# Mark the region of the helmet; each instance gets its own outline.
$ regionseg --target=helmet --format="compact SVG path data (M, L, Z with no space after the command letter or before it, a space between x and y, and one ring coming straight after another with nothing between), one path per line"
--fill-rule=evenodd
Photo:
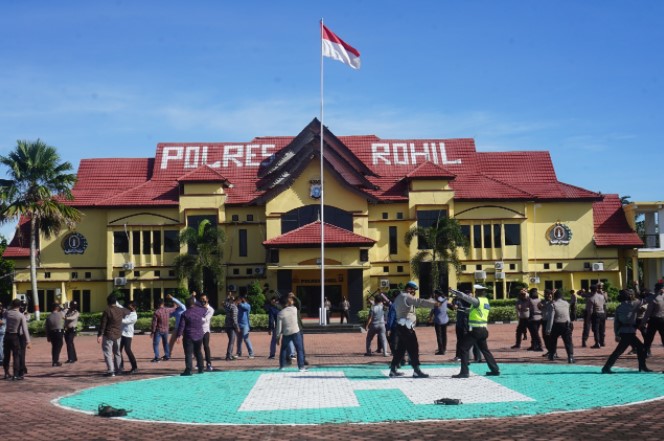
M405 288L411 288L415 290L417 290L419 289L417 284L413 281L409 281L405 286Z

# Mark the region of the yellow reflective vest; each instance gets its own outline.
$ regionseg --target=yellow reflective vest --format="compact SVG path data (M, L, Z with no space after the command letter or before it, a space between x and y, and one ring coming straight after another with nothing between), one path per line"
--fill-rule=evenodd
M488 320L490 309L490 305L488 299L485 297L478 297L479 304L476 306L472 306L469 313L469 325L471 328L480 327L487 327Z

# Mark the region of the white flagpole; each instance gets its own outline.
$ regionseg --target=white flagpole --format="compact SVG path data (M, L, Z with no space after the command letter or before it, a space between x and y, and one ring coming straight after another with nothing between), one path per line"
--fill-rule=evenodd
M324 115L323 70L324 63L323 50L323 20L321 17L321 50L320 73L320 115L321 119L320 136L320 179L321 193L320 200L321 256L320 279L321 286L320 309L320 316L319 321L320 325L327 325L327 316L325 306L325 254L324 201L325 190L324 189L324 138Z

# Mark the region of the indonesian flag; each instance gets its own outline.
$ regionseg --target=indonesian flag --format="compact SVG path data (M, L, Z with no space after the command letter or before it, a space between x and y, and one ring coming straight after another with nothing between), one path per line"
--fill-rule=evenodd
M354 48L341 39L324 25L322 25L322 51L323 55L341 62L349 66L354 69L360 69L360 53Z

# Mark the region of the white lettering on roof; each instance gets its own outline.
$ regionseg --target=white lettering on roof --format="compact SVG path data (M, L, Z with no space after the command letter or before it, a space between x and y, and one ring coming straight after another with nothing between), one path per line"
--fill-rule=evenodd
M183 156L183 147L166 147L163 149L162 156L161 169L168 169L168 162L171 160L182 160ZM170 154L174 151L174 155Z
M194 169L204 165L217 169L230 167L259 167L262 161L272 156L275 148L275 144L262 144L242 145L236 144L223 146L215 145L211 146L205 145L172 146L164 147L162 151L160 168L166 171L169 167L175 167L187 169Z
M461 159L448 160L445 143L443 142L437 143L423 143L420 147L413 143L374 143L371 145L372 161L372 165L414 165L428 161L432 162L439 165L457 165L462 163Z

